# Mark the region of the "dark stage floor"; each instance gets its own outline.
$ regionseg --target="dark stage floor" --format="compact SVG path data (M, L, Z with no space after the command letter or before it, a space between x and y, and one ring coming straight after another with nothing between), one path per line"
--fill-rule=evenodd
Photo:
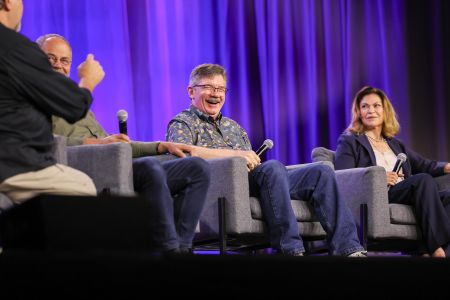
M86 253L34 253L30 252L14 253L3 252L0 256L0 279L2 299L38 299L55 295L60 299L111 299L164 299L170 297L228 298L259 297L275 296L277 300L288 296L317 299L342 297L349 298L406 299L450 299L450 259L437 259L414 257L397 257L375 256L364 258L348 258L321 256L297 257L286 257L271 255L246 256L242 255L201 255L169 257L157 257L139 253L108 253L104 252Z

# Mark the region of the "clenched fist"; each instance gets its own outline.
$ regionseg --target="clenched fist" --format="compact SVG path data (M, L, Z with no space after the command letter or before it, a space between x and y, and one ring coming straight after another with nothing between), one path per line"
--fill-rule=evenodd
M80 80L79 86L85 88L86 88L92 92L97 85L101 82L105 75L102 67L98 61L94 59L93 54L88 54L86 60L78 66L77 71L78 69L78 76Z

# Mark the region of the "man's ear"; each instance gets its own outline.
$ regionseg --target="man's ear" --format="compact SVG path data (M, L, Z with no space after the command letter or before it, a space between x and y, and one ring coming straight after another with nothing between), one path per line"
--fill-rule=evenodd
M3 9L7 11L10 11L11 9L11 0L3 0L3 7L0 7Z
M193 99L193 94L194 92L192 87L190 86L188 86L187 90L188 88L188 94L190 99Z

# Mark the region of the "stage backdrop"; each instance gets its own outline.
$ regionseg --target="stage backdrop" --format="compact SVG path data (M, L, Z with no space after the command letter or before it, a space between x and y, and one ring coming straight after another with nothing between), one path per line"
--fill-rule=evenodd
M247 131L255 149L267 138L271 138L276 146L268 154L268 158L276 158L285 163L309 162L312 147L323 146L334 149L339 135L346 127L350 118L350 105L355 92L365 85L372 85L386 91L397 110L402 128L400 136L407 144L423 154L436 159L450 160L450 146L447 138L450 132L450 107L448 99L450 94L449 29L450 5L448 1L358 0L351 1L337 0L219 0L26 0L22 33L34 40L44 33L60 33L71 42L74 53L72 77L76 81L76 66L83 61L88 53L93 53L104 67L107 76L94 93L93 111L108 132L117 133L116 111L126 109L129 114L129 136L136 140L164 140L167 122L176 114L189 106L190 100L187 95L188 80L191 69L201 63L221 63L227 70L229 78L224 114L238 121Z

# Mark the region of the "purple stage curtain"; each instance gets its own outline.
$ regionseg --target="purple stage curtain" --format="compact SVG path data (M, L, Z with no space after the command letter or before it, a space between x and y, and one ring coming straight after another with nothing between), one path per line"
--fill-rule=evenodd
M448 32L443 12L450 12L446 1L427 1L429 15L419 16L433 23L423 33L428 39L430 50L426 59L411 50L420 41L415 35L417 27L409 16L419 17L412 2L403 0L145 0L26 0L22 33L34 40L44 33L60 33L72 43L74 54L72 77L76 80L76 67L89 53L93 53L105 69L106 77L94 92L93 112L109 133L117 133L116 111L126 109L129 114L128 130L131 138L137 140L164 140L167 122L176 114L190 105L187 89L190 70L200 63L219 63L227 69L229 90L223 113L241 123L247 131L255 149L267 138L271 138L276 146L266 155L288 164L310 161L310 153L313 147L322 146L334 149L339 135L346 127L350 119L350 107L353 96L363 85L372 85L385 90L396 108L402 128L400 138L420 152L437 159L449 159L448 126L449 106L444 100L449 94L449 70L445 54L448 44L443 38ZM423 134L417 124L423 122L418 106L426 108L430 102L434 103L427 120L426 144L435 146L424 146ZM417 81L431 74L422 74L422 65L428 65L434 80L419 90ZM430 85L434 91L432 99L418 98Z

